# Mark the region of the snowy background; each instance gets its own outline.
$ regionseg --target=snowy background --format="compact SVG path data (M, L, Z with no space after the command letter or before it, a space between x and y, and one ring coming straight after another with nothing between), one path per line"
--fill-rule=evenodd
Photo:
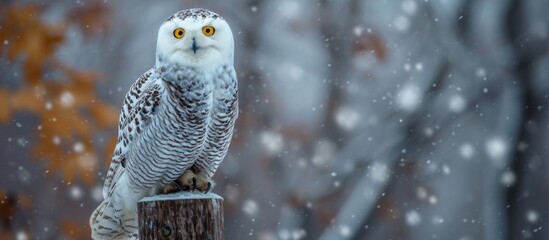
M226 239L543 239L549 239L549 36L549 2L545 0L291 0L177 1L64 1L56 3L33 1L0 1L0 203L0 239L84 239L89 237L88 217L101 200L101 189L114 144L116 118L126 92L135 79L153 65L157 30L164 20L179 9L201 6L219 13L231 24L236 43L235 64L239 78L241 110L230 152L215 175L217 185L214 191L225 198Z

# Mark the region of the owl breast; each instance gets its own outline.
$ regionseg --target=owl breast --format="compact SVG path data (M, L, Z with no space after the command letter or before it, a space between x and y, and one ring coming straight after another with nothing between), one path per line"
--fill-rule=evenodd
M221 67L212 72L201 72L191 68L183 68L159 73L165 87L162 102L156 116L151 120L150 124L133 146L134 150L129 152L128 158L132 158L129 162L133 163L149 161L149 164L135 164L135 166L150 166L150 169L139 169L139 171L127 171L136 175L129 177L141 187L151 188L159 184L166 184L173 181L182 174L185 168L196 163L198 158L204 157L207 161L199 163L203 168L208 169L208 157L212 154L219 157L225 156L236 116L236 79L233 68ZM156 172L156 174L141 174L145 172Z

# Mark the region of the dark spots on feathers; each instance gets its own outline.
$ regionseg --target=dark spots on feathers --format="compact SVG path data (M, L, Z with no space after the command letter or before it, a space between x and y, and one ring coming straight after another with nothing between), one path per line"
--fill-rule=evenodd
M206 9L200 8L194 8L192 9L186 9L178 12L169 17L166 21L170 21L174 19L175 18L179 18L180 20L184 20L188 18L192 18L197 19L199 18L204 19L209 18L218 19L223 19L220 15L216 13Z

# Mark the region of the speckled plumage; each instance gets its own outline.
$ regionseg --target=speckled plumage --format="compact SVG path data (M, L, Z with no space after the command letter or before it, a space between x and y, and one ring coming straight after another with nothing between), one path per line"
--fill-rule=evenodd
M112 162L106 177L103 191L104 201L93 213L90 221L93 239L137 238L137 225L136 202L141 198L155 194L159 188L174 181L186 170L192 167L210 179L227 153L238 112L237 90L237 79L233 65L233 48L232 35L221 16L203 9L183 10L173 15L166 22L178 19L175 24L188 27L192 40L175 41L164 36L163 27L167 33L172 27L173 23L163 24L159 32L156 65L137 79L127 94L120 114L118 143L113 154ZM219 39L205 38L199 35L198 31L191 32L195 23L184 22L189 17L198 18L218 26L221 35ZM188 41L204 46L201 55L187 53ZM176 51L162 49L167 42L173 44ZM225 47L228 36L232 45ZM213 23L209 20L222 21Z

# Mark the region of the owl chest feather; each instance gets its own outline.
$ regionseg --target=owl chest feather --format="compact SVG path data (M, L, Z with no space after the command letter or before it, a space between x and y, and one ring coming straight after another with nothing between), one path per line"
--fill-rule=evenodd
M236 116L236 80L234 76L234 71L227 73L222 69L208 73L188 69L168 71L161 75L164 92L157 114L151 120L150 124L129 152L130 161L136 164L130 164L129 168L138 168L138 162L150 162L154 164L152 171L159 174L149 176L140 182L141 187L152 187L158 183L165 184L174 180L181 175L185 168L195 164L198 158L202 158L205 152L220 156L226 154L226 147L220 148L218 144L225 146L228 142ZM141 174L144 171L129 171ZM208 154L203 157L207 158L212 154ZM138 179L137 175L132 178Z

